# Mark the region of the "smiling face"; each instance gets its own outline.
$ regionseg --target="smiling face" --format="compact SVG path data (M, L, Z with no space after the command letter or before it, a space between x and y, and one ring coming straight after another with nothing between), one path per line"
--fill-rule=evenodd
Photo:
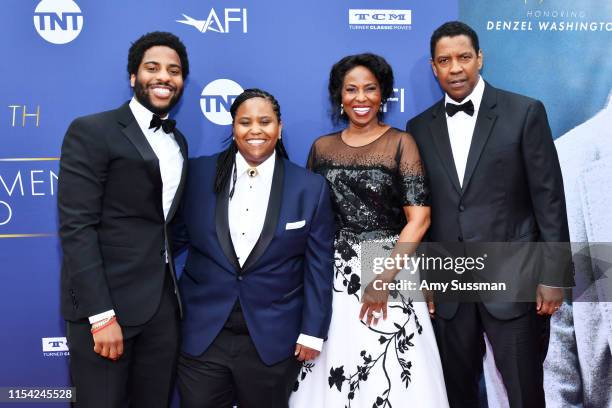
M465 35L459 35L451 37L443 37L439 39L435 47L434 57L431 62L433 71L442 89L455 101L461 101L470 94L478 83L480 69L482 68L482 50L477 53L469 37Z
M380 85L374 74L368 69L362 66L357 66L347 72L344 78L341 95L343 107L345 113L352 124L362 127L374 123L378 123L377 116L382 100Z
M148 49L144 54L138 69L137 73L130 76L130 82L137 100L144 106L152 112L164 117L179 100L183 91L183 77L180 59L177 53L172 48L164 46L155 46Z
M282 130L282 125L279 121L271 102L264 98L260 97L253 97L243 102L237 109L233 125L233 132L238 150L251 166L257 166L262 163L271 156L274 151L276 144Z

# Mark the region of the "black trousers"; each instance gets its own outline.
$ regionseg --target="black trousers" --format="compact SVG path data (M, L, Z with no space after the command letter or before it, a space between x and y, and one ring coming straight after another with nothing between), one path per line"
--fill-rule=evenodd
M433 322L441 358L449 401L451 408L479 408L478 397L479 393L478 384L483 371L482 364L485 348L483 333L486 333L491 345L497 367L500 372L507 391L511 408L545 408L543 381L543 363L547 352L549 332L549 318L536 315L535 307L527 313L517 318L509 320L499 320L492 316L481 303L462 303L455 316L448 320L437 317Z
M182 408L231 408L236 402L240 408L288 408L288 401L300 369L300 363L292 356L272 366L266 366L260 358L249 334L240 309L235 307L225 326L208 349L201 356L192 356L181 352L178 367L178 383Z
M137 407L147 408L168 407L172 394L175 376L179 342L179 318L178 305L169 273L166 279L160 304L154 316L146 324L139 326L122 326L124 353L119 360L113 361L100 356L93 351L94 344L88 321L67 323L67 336L70 352L70 370L72 383L76 388L76 402L72 407L83 408L104 408Z

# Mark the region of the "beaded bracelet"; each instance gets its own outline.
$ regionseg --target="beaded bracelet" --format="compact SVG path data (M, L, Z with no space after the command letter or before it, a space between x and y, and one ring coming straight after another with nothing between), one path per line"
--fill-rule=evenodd
M110 324L116 320L116 316L112 316L111 318L105 319L99 322L97 322L92 325L91 332L93 334L98 332L110 325Z

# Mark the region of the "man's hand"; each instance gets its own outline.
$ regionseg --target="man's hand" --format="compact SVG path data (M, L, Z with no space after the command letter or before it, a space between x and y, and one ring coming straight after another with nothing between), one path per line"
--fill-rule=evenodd
M434 298L433 291L424 289L423 292L424 298L426 302L430 318L435 320L435 304L433 298Z
M320 353L320 351L310 348L301 344L297 343L296 345L295 354L296 358L300 361L306 361L311 360L317 357Z
M545 286L541 284L537 286L536 298L537 314L540 315L551 315L558 310L563 300L564 295L563 288L558 288Z
M123 353L123 344L122 329L115 319L112 323L93 334L94 347L94 351L101 356L113 360L119 359Z
M378 277L368 284L364 291L362 298L362 305L358 319L363 320L366 316L366 323L369 327L371 324L376 325L381 317L386 321L387 315L387 304L389 293L388 286L384 284L386 281ZM385 289L378 290L374 288L374 282L378 281L377 287Z

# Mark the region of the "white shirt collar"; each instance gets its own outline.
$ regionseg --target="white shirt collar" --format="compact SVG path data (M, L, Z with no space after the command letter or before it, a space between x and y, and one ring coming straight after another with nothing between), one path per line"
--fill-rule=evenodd
M274 168L276 152L274 150L272 155L265 160L264 162L257 166L256 166L258 175L262 176L263 179L267 181L272 179ZM251 167L243 157L240 152L236 152L236 159L235 163L237 172L237 177L241 177Z
M484 92L485 87L485 83L481 76L479 75L478 81L472 92L466 97L462 101L458 102L449 97L449 95L445 93L445 103L458 104L462 104L466 102L471 99L474 106L475 116L474 114L474 118L479 110L482 99Z
M149 130L151 120L153 116L153 112L152 112L145 107L133 96L130 102L129 101L129 106L134 116L142 131L146 134L148 128ZM168 118L168 114L167 114L161 118L164 119Z

